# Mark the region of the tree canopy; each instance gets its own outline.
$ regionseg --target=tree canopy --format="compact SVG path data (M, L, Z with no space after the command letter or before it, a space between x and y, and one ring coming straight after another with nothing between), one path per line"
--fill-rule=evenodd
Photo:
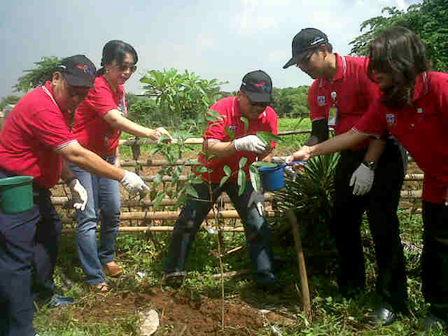
M44 84L46 81L51 79L53 74L61 64L62 59L54 56L46 57L45 56L39 61L33 63L37 66L33 69L23 70L26 74L18 78L18 83L12 87L18 92L22 92L26 93L31 89L35 88Z
M364 21L361 25L361 31L366 30L366 32L349 43L353 46L351 50L351 54L362 56L368 56L368 45L381 31L392 26L399 25L407 28L415 32L421 38L427 49L427 57L433 62L433 70L447 72L448 70L448 0L424 0L419 4L415 4L408 7L407 11L398 10L396 7L385 7L382 11L382 15Z

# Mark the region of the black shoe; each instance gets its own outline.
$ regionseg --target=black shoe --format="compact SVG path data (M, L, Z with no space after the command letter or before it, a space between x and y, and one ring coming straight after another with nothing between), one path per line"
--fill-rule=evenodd
M436 330L443 330L447 328L448 324L447 322L429 313L428 313L423 322L423 326L425 331Z
M258 287L263 288L272 288L276 286L277 284L277 278L273 273L269 272L256 272L258 273L254 273L253 278L255 281Z
M163 283L165 286L169 286L174 288L178 288L182 286L184 280L185 280L187 273L186 271L179 271L170 273L164 275Z
M372 326L387 326L392 324L397 318L397 314L393 310L391 306L387 304L383 304L380 308L375 309L367 318L367 323Z

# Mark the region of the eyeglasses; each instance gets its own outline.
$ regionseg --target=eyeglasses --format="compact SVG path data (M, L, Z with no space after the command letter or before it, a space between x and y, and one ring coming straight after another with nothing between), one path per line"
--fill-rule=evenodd
M121 65L114 65L118 70L122 72L127 72L125 71L130 70L131 73L133 73L137 70L137 66L134 64L125 63Z

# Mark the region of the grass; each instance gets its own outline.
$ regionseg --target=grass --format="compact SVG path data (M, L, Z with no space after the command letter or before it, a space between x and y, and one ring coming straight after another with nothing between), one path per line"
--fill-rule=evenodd
M364 323L364 317L370 307L376 303L378 299L374 294L375 266L373 246L365 246L366 265L368 272L367 291L355 299L347 300L339 297L335 283L334 258L325 258L307 257L307 266L311 291L313 315L312 321L306 319L300 312L299 278L295 253L292 247L274 246L276 255L284 260L277 268L280 282L279 291L267 294L254 289L249 278L243 276L225 280L225 300L241 300L253 306L262 308L268 306L290 317L295 322L290 326L277 326L286 335L413 335L420 329L420 320L424 317L426 310L422 297L418 272L419 266L416 262L421 244L421 217L411 215L406 211L400 210L399 214L401 222L402 238L406 245L410 242L418 248L406 252L408 276L410 314L391 326L373 329ZM66 295L74 296L78 302L77 306L50 310L43 308L36 314L35 324L40 335L139 335L139 319L134 311L122 312L118 311L114 319L100 319L96 322L82 318L94 312L95 307L104 297L91 293L82 283L82 274L76 254L73 235L64 234L56 274L56 281L58 288L62 288ZM143 234L119 234L117 241L117 259L125 266L126 272L124 279L117 280L110 279L114 293L144 292L152 286L161 288L163 262L166 257L170 234L162 233L154 234L154 240L158 247ZM217 251L217 237L201 231L198 235L192 250L189 267L191 271L182 290L191 292L196 296L204 295L211 299L216 299L221 296L220 279L213 279L211 275L219 273L218 259L212 253ZM250 264L246 252L238 252L224 259L224 271L250 269ZM239 233L228 233L224 235L224 250L245 244L244 235ZM270 327L266 326L258 335L270 335ZM362 229L364 235L369 235L368 226L365 222ZM144 281L136 274L144 274ZM441 334L434 331L433 335Z

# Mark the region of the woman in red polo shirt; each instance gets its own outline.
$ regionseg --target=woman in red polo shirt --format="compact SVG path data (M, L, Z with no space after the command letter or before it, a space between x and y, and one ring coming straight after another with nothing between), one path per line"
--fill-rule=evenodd
M448 74L429 71L425 48L420 39L411 31L402 27L392 27L381 33L377 39L370 43L370 61L368 69L369 77L378 83L382 94L380 99L374 102L364 117L349 131L322 143L309 147L303 147L293 154L290 160L307 160L314 156L338 151L364 141L366 137L381 137L388 133L394 135L409 152L425 174L423 186L423 222L424 226L422 264L422 276L423 292L426 302L430 304L429 311L423 323L426 330L438 328L438 322L445 328L448 324L448 182L448 85Z
M111 40L104 46L102 56L102 68L98 71L94 86L90 91L86 99L76 110L73 131L79 143L96 153L111 164L119 167L120 163L118 147L120 135L122 131L141 137L146 137L157 140L162 135L171 136L164 128L151 129L135 123L127 119L127 103L123 85L135 71L138 58L136 51L131 45L119 40ZM122 272L122 268L114 260L115 241L120 222L120 210L121 206L119 184L115 181L92 174L72 164L71 168L88 192L89 198L85 211L77 211L77 248L80 261L86 275L86 282L93 287L101 291L107 291L108 287L105 281L105 273L112 276L119 276ZM99 249L96 240L96 228L99 218L101 222Z

